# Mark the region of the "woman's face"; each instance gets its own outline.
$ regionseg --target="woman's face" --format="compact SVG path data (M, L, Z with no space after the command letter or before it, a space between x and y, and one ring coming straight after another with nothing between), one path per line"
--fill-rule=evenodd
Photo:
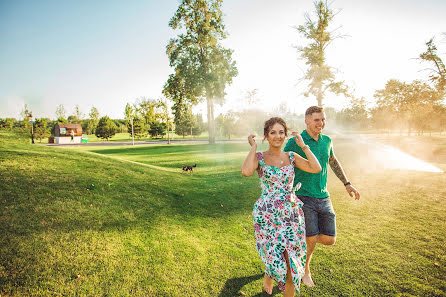
M271 147L281 147L285 139L285 129L281 124L277 123L271 127L269 133L268 131L267 139Z

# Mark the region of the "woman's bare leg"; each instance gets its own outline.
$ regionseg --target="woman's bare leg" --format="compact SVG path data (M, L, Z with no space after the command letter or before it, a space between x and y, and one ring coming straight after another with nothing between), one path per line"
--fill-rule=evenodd
M285 287L285 291L283 292L283 296L286 297L291 297L295 296L295 290L294 285L292 279L291 270L288 255L286 250L284 253L287 265L287 270Z
M263 283L264 288L267 294L271 295L274 283L273 285L273 279L271 278L265 273Z

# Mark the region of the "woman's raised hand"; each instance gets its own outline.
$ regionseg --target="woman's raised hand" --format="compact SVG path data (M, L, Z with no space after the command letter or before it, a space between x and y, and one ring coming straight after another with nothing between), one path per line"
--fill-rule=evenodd
M251 147L256 146L257 148L257 144L255 140L254 141L255 135L249 135L248 137L248 141L251 146Z
M298 146L302 148L302 147L306 145L305 144L303 140L301 135L296 132L293 132L292 134L294 137L295 141Z

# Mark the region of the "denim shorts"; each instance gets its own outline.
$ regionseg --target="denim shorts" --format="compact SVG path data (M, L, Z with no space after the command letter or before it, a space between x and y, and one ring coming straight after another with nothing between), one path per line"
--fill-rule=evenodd
M306 232L306 237L314 236L320 234L331 236L336 236L336 219L334 210L331 202L330 197L322 198L317 198L305 196L298 196L299 199L304 203L303 208L305 218Z

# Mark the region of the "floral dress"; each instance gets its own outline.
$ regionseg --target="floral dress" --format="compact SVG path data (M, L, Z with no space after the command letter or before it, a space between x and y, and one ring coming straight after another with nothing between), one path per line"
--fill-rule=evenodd
M262 191L261 195L254 205L253 214L253 218L256 240L256 248L260 256L266 267L265 272L268 276L278 282L279 289L284 291L285 287L287 268L284 252L287 251L289 259L293 284L297 292L299 292L301 279L304 275L306 258L305 226L304 219L304 214L302 209L303 203L298 199L294 193L300 186L300 182L293 190L294 172L294 158L292 152L289 152L291 164L281 167L270 166L265 164L262 153L256 153L260 167L258 171L260 184Z

